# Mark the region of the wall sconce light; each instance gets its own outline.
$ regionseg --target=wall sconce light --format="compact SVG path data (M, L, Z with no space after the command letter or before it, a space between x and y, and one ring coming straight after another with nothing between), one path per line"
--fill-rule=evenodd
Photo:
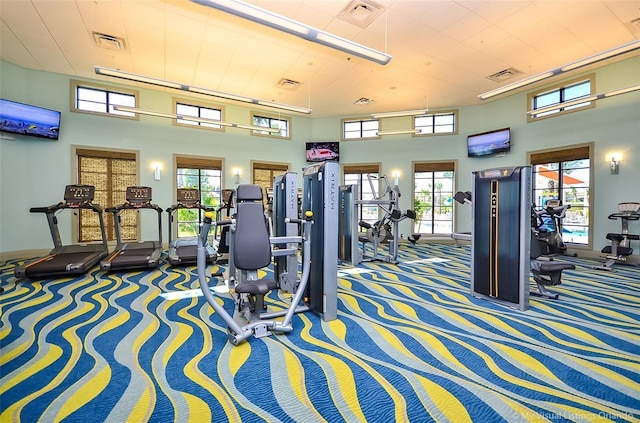
M240 168L233 168L232 170L235 177L235 184L239 184L240 182L240 177L242 173L242 169Z
M619 172L619 163L622 159L622 155L623 154L615 152L617 153L611 153L606 156L606 160L609 164L610 166L610 170L612 175L620 173Z
M161 163L159 163L155 162L157 163L152 163L152 166L154 170L154 180L156 181L160 181L161 177L161 173L162 167Z
M400 171L399 170L395 170L391 172L394 179L394 185L396 185L397 186L399 182Z

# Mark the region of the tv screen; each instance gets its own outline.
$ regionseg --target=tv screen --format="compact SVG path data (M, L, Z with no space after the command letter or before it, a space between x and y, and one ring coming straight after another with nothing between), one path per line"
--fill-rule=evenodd
M339 142L306 142L306 158L308 162L337 161L339 161Z
M54 140L58 140L61 114L60 112L39 107L2 99L0 99L0 131Z
M511 144L510 139L510 127L477 134L469 135L467 139L468 151L468 157L475 157L491 155L510 151Z

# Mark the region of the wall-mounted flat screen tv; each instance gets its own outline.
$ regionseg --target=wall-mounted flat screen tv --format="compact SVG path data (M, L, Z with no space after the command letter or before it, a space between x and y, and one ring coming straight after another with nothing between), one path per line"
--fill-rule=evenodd
M59 111L52 110L30 105L2 99L0 99L0 131L11 133L43 138L54 140L58 140L61 115Z
M306 158L308 162L337 161L339 161L339 142L306 142Z
M497 130L469 135L467 139L468 153L468 157L476 157L494 155L500 153L509 152L511 147L510 128L505 128Z

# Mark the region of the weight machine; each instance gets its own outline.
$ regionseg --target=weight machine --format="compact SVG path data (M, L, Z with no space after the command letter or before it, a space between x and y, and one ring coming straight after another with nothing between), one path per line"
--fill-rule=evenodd
M349 185L341 186L339 192L340 198L341 218L339 224L339 255L340 259L355 265L363 261L382 261L397 264L399 233L398 223L407 218L416 219L414 210L401 211L399 207L400 191L397 185L391 186L386 176L379 178L383 183L380 195L376 194L374 182L377 178L369 174L367 178L375 198L368 200L359 199L359 185ZM382 211L382 217L372 224L362 220L358 221L359 207L376 205L379 211ZM382 244L388 244L388 254L381 253ZM371 245L371 254L367 253L367 244ZM365 229L363 234L359 233L358 227ZM358 242L362 243L362 252L358 248Z

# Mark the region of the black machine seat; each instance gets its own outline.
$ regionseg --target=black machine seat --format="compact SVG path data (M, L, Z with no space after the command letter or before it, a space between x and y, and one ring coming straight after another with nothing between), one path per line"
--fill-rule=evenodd
M236 194L236 225L233 237L233 258L235 267L242 271L256 271L269 265L272 259L270 239L265 219L261 186L249 184L242 184L237 187ZM271 278L265 278L248 280L244 279L235 287L235 292L262 296L271 290L278 287L278 282Z
M539 259L542 254L540 245L533 233L533 227L530 245L531 270L534 280L538 287L538 291L530 291L534 294L551 298L557 299L559 295L550 292L546 290L546 286L555 286L561 284L561 278L563 270L571 270L575 269L575 265L570 263Z

